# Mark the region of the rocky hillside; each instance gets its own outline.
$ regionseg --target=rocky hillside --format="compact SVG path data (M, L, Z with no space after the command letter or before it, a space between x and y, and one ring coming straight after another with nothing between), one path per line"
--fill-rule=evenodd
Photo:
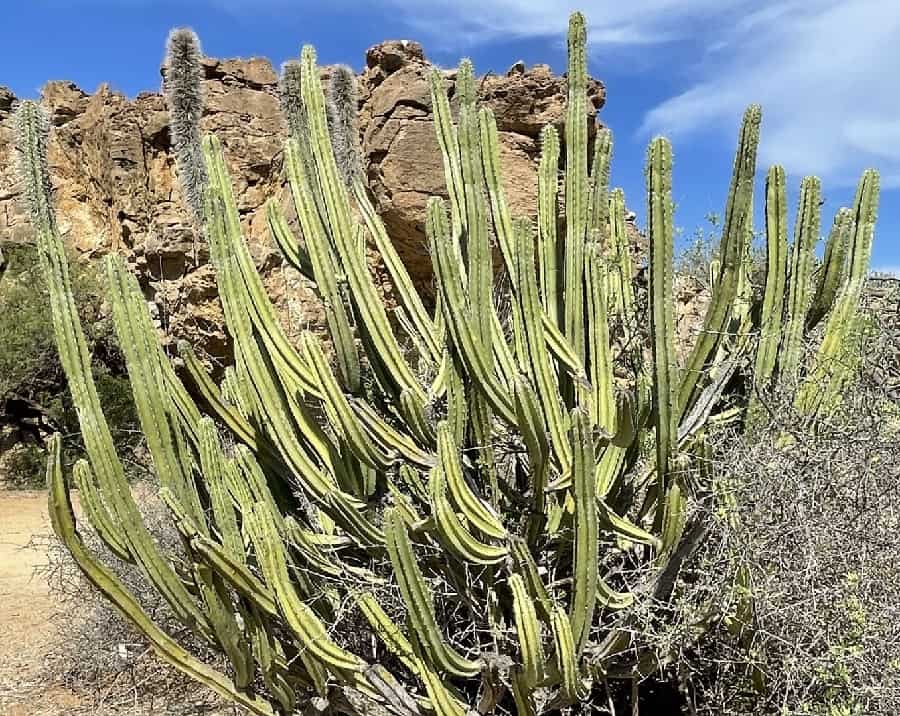
M175 176L167 113L160 93L142 93L132 100L104 85L90 95L69 82L55 81L44 86L41 99L53 123L50 162L62 230L73 248L83 256L96 257L114 250L125 255L141 278L150 305L171 340L184 337L213 357L225 357L228 348L206 249L195 241ZM359 78L360 128L365 167L375 202L413 276L424 293L430 291L430 263L425 246L423 217L427 197L444 193L443 169L433 126L427 78L430 65L419 43L393 40L370 48L366 55L366 66ZM268 234L262 203L273 194L290 207L282 170L282 146L286 130L277 99L277 73L266 59L205 60L205 130L217 133L224 145L247 238L267 285L288 326L298 327L319 322L319 309L305 280L283 263ZM535 213L538 136L545 123L563 126L566 82L543 64L528 68L516 62L505 75L488 74L479 80L480 99L496 112L509 202L515 215ZM30 241L30 231L19 200L11 113L17 100L7 89L0 88L0 244ZM598 80L589 85L593 109L585 121L596 127L595 111L605 104L605 88ZM443 72L452 97L455 70Z

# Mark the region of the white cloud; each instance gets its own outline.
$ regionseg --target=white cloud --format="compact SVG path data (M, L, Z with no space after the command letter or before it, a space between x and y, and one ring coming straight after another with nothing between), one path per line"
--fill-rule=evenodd
M743 108L752 101L764 105L762 163L782 162L792 174L815 173L832 183L851 184L864 166L879 166L886 184L900 184L900 11L898 0L649 0L558 2L554 0L431 0L426 3L410 3L405 0L381 0L403 14L416 30L434 41L459 47L506 38L551 37L562 39L568 12L577 7L587 15L595 57L633 46L658 45L645 50L663 73L685 73L685 89L646 113L639 132L643 135L660 132L672 135L722 130L730 145ZM673 64L676 43L681 64Z
M681 133L723 126L734 126L745 102L761 102L764 112L761 161L782 163L793 173L815 173L832 182L849 183L869 164L881 168L886 184L896 184L900 178L900 94L895 90L900 69L900 4L881 0L808 0L803 3L772 3L727 33L722 50L707 58L703 77L686 91L660 104L645 116L643 131Z
M383 0L385 4L393 5L420 31L443 39L445 43L463 45L493 40L527 37L560 37L564 34L569 12L580 9L588 19L592 42L614 45L642 45L661 42L682 37L689 26L697 27L696 21L709 13L722 17L753 0L633 0L629 2L610 2L606 0L582 0L578 2L547 0L434 0L410 3L406 0Z

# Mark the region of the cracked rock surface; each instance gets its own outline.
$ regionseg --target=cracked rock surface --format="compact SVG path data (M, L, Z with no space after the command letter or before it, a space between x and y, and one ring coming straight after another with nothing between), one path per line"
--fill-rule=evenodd
M94 258L113 251L123 254L140 278L149 304L166 340L186 339L211 359L226 359L229 349L206 247L195 239L175 174L167 114L161 94L145 92L131 99L104 85L89 95L70 82L53 81L45 84L40 98L51 119L50 166L62 232L76 255ZM369 48L358 83L361 145L364 167L376 206L415 282L426 297L432 292L430 261L424 242L424 209L429 195L445 195L442 161L435 136L428 85L431 66L418 42L391 40ZM268 233L262 204L271 195L283 203L297 231L282 171L282 147L286 130L277 99L277 74L268 60L258 58L223 60L204 59L205 104L203 129L220 137L230 169L246 239L289 334L323 322L319 305L307 281L283 263ZM478 79L480 99L496 113L507 196L513 215L536 214L536 174L540 129L549 122L563 130L566 82L543 64L528 68L518 62L504 75L489 74ZM19 200L11 113L17 100L8 89L0 87L0 245L31 241L31 231ZM585 119L595 131L595 111L605 103L605 86L592 79L588 90L592 104ZM455 69L443 72L454 110ZM387 280L372 251L373 269L388 295Z

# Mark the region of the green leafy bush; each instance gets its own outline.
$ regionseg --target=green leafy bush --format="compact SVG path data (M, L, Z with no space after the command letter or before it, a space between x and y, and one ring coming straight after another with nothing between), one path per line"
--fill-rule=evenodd
M52 430L64 434L67 459L73 460L83 455L77 415L67 387L54 336L49 296L40 268L37 245L22 244L5 249L6 269L0 277L0 424L6 425L12 439L6 454L1 457L4 482L11 486L42 486L45 482L41 437ZM94 263L70 258L72 294L78 316L86 328L85 335L93 357L92 368L101 398L106 407L112 431L121 447L126 450L140 440L135 431L138 426L129 384L110 320L101 313L104 290L101 274Z

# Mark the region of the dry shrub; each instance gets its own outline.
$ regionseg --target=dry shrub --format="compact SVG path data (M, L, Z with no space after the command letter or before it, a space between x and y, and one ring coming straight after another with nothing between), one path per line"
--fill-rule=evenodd
M212 712L231 713L215 695L157 659L142 634L135 630L84 578L68 552L55 537L50 537L44 547L47 552L47 565L40 570L49 583L55 606L51 621L57 634L47 659L48 678L84 696L89 704L86 714L96 711L159 714L198 714ZM168 606L139 570L116 559L106 548L85 520L81 520L78 527L89 548L117 573L151 618L184 646L220 669L226 669L221 656L204 646L174 616ZM184 560L183 546L165 507L156 495L158 485L143 482L133 485L133 492L148 528L163 550L179 562Z
M712 436L717 471L723 478L713 504L696 506L708 531L705 544L681 578L674 615L667 628L654 635L684 688L692 713L736 715L764 714L826 716L885 716L900 713L900 448L900 407L896 395L900 334L896 289L869 293L866 327L862 330L860 375L846 392L843 403L810 430L793 408L789 389L766 396L771 421L741 437L727 430ZM712 623L713 629L697 641L695 627ZM749 573L749 588L737 578ZM752 602L752 612L741 611Z
M791 389L779 389L764 397L771 420L746 434L726 428L710 435L714 473L719 476L713 500L690 506L689 521L700 545L680 574L671 600L640 599L629 616L640 642L651 646L650 678L639 688L640 714L687 713L729 716L885 716L900 713L900 517L900 317L897 291L890 282L884 290L869 293L859 375L841 404L812 430L793 409ZM224 706L154 658L144 642L80 576L67 553L54 542L47 573L57 598L60 641L51 658L52 675L77 690L94 694L96 705L142 705L152 713L199 713ZM215 659L173 618L165 604L135 569L115 566L152 618L196 653ZM136 490L150 530L177 559L182 546L151 486L142 483ZM635 713L628 679L617 681L612 674L581 713ZM348 604L335 604L334 615L347 646L364 655L368 647L357 638L364 631L343 627L362 617ZM439 584L433 584L438 612L448 624L466 625L465 604L446 602ZM397 594L385 587L378 599L398 620L404 611ZM91 530L84 532L92 549L104 550ZM749 575L749 589L739 583L742 571ZM386 565L373 564L369 566L380 574Z

